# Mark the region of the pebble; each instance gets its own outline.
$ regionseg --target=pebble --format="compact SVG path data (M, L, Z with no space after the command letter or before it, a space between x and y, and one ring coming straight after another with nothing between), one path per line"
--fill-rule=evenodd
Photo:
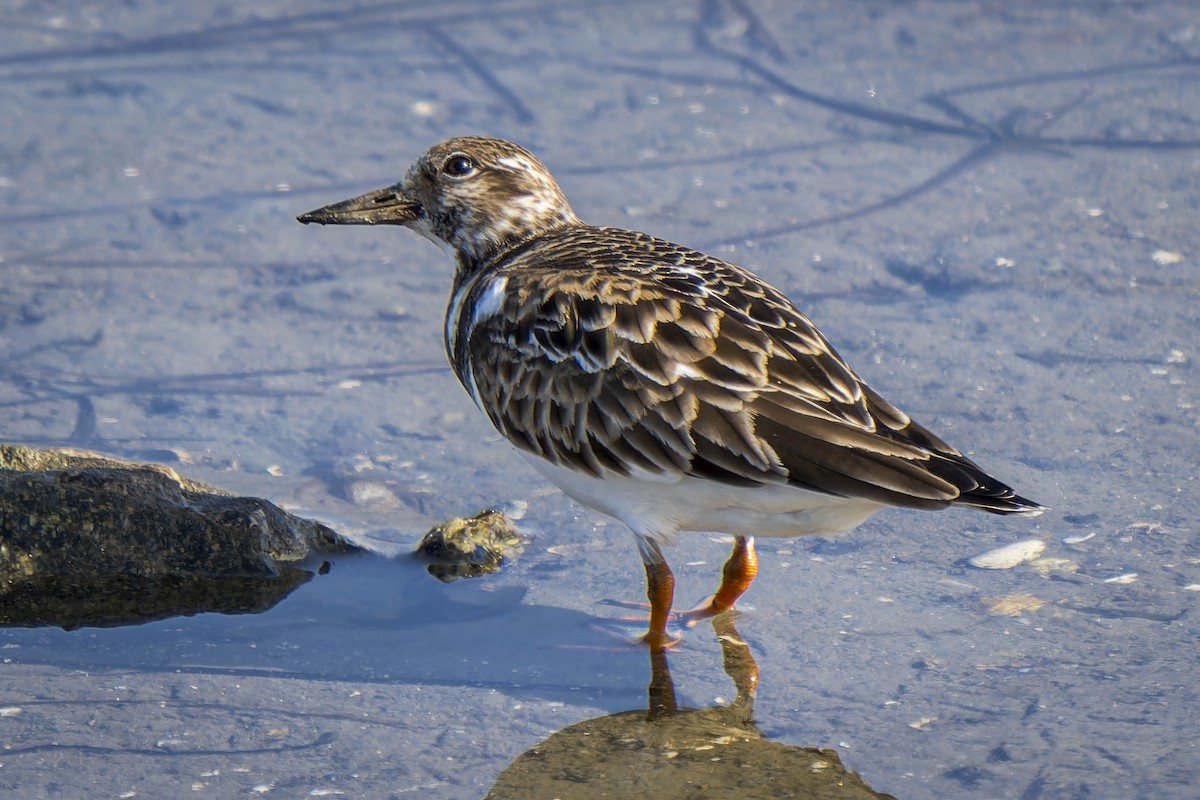
M1077 572L1079 568L1079 564L1071 560L1057 557L1048 557L1046 558L1039 558L1031 562L1030 567L1039 574L1048 577L1055 575L1068 575Z
M1045 543L1040 540L1032 539L1013 543L1005 546L988 551L969 559L969 563L973 566L984 569L1008 569L1035 558L1045 550Z

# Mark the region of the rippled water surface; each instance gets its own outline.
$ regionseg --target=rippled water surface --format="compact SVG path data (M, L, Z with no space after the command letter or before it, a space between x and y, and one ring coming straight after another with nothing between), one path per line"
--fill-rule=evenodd
M463 2L12 4L0 6L0 440L154 461L233 492L263 496L345 532L406 550L436 521L488 507L519 509L531 545L498 576L441 585L409 558L344 557L265 614L182 617L124 629L0 629L0 793L16 797L481 797L518 756L583 724L591 742L665 692L664 667L612 634L621 610L599 601L638 599L644 578L630 534L551 489L495 435L444 365L440 326L452 268L447 255L402 230L300 228L295 214L394 181L428 145L454 134L485 133L519 140L544 158L585 220L645 230L751 267L795 299L875 388L1051 511L1037 520L885 511L845 538L764 542L761 572L730 632L699 625L666 659L679 708L742 708L731 653L744 640L760 674L751 722L722 720L759 746L743 769L788 782L802 748L831 748L870 790L902 797L1182 798L1195 796L1200 541L1197 536L1200 157L1200 35L1192 3L786 2ZM711 592L728 546L717 536L688 536L670 552L684 604ZM651 741L640 715L610 741L647 743L607 780L647 780L698 750ZM1027 538L1045 542L1042 560L1005 570L975 570L967 558ZM679 773L667 785L719 784L710 773ZM586 775L573 792L583 798L602 781Z

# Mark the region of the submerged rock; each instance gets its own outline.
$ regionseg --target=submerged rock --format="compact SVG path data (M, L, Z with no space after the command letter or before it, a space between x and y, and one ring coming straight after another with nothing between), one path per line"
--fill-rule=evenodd
M696 798L804 798L808 800L896 800L893 796L875 791L831 749L790 745L768 740L753 721L753 701L759 677L757 665L728 613L711 620L721 643L725 670L738 692L730 705L696 709L679 708L665 650L650 650L651 678L648 690L648 708L622 712L584 721L563 729L518 757L499 775L484 800L533 800L649 797L658 800L689 800Z
M239 496L181 477L166 466L126 462L86 452L0 445L0 625L77 627L121 625L208 611L242 613L266 610L312 576L323 554L358 549L325 525L290 514L266 500Z

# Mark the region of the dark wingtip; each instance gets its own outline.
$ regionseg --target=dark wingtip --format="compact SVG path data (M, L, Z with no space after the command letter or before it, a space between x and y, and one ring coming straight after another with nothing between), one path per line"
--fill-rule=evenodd
M1038 516L1049 510L1049 508L1010 492L1005 495L997 496L989 496L969 493L962 496L957 500L958 503L992 513L999 514L1017 514L1029 516Z
M930 471L958 488L959 496L951 500L951 504L969 507L997 514L1016 514L1034 516L1044 513L1049 508L1019 495L1009 486L986 472L971 460L957 453L937 453L928 465Z

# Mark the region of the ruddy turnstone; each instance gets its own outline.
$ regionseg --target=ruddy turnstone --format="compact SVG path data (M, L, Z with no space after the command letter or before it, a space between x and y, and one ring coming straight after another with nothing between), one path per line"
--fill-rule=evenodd
M576 216L550 172L526 149L498 138L453 138L429 149L397 184L298 216L300 223L405 226L452 250L457 265L445 321L445 348L458 379L499 432L568 496L625 522L636 534L647 577L650 618L645 640L654 646L667 646L675 579L660 549L680 531L725 532L736 538L717 593L683 616L689 623L729 610L758 571L753 536L788 537L849 531L886 505L935 510L958 504L998 514L1037 514L1042 511L888 402L858 377L804 314L783 294L746 269L643 233L585 224Z

